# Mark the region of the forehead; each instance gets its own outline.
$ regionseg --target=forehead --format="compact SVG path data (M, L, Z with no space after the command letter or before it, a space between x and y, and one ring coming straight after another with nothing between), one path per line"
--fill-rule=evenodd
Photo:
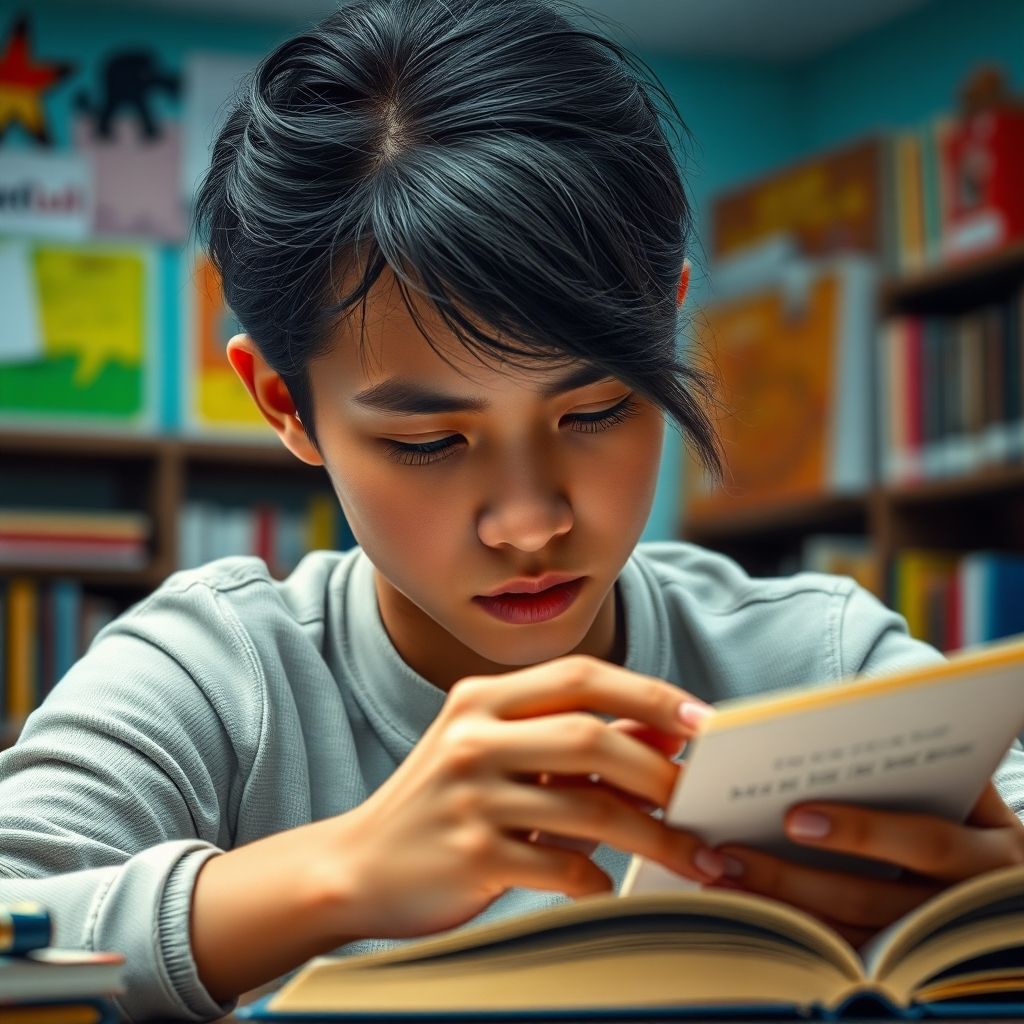
M329 357L339 373L339 385L346 396L392 377L399 376L450 390L495 390L512 387L534 390L550 379L564 375L567 367L580 364L576 361L539 354L529 361L517 356L515 365L506 364L493 355L468 349L446 323L434 304L407 287L408 302L416 310L414 317L391 270L385 269L366 297L365 307L357 306L346 321ZM503 336L466 311L462 314L481 332L503 341Z

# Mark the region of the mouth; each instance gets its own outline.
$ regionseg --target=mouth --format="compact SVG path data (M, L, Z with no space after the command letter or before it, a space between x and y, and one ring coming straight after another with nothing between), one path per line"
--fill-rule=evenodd
M577 577L544 588L535 592L504 592L493 595L474 597L474 602L493 617L507 623L521 625L547 621L562 615L576 600L585 582L585 577Z

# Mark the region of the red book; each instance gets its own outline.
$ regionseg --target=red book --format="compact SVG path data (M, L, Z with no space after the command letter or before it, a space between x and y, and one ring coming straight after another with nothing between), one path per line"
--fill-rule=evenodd
M277 511L271 504L259 504L254 509L254 553L259 557L273 570L276 564L276 554L275 546Z
M953 260L1000 248L1024 235L1024 190L1020 185L1024 172L1024 110L1013 108L984 110L954 123L941 145L945 177L950 184L943 212L943 251L946 258Z

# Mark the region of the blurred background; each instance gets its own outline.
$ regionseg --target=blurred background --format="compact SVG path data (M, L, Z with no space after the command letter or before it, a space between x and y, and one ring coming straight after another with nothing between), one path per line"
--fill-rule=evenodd
M728 462L726 485L711 487L669 430L656 500L644 539L683 538L729 553L758 575L814 569L851 574L907 617L911 631L947 651L1024 630L1024 414L1024 2L1005 0L592 0L586 5L663 80L695 137L683 159L696 215L695 278L681 339L722 381L719 426ZM191 198L226 100L243 74L272 47L333 8L315 0L152 0L13 4L0 0L0 712L7 738L105 623L178 569L226 554L258 554L282 575L309 549L353 544L324 474L293 459L258 420L224 359L224 343L237 328L208 266L186 241Z

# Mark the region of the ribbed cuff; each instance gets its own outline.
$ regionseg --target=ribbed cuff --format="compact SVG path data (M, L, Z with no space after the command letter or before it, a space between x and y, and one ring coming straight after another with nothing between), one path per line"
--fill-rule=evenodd
M222 852L216 846L197 840L178 840L159 844L129 858L111 878L110 883L98 893L86 924L85 948L122 952L126 957L125 992L114 1001L122 1015L132 1022L159 1020L207 1021L232 1011L236 1002L218 1004L209 996L199 979L190 950L189 919L193 887L198 870L208 858Z
M189 1010L201 1020L222 1016L234 1010L237 1000L219 1004L212 999L199 978L190 943L190 921L192 896L197 874L202 866L212 857L222 852L215 847L196 851L183 856L172 869L166 884L158 915L158 928L161 956L173 989Z

